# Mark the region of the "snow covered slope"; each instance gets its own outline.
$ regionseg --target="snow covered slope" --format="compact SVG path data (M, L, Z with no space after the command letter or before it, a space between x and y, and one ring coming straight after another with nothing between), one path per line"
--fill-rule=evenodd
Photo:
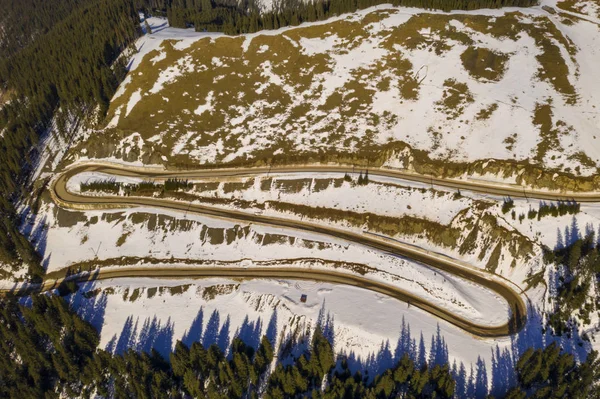
M131 72L113 99L107 128L80 145L75 158L107 158L177 165L229 163L332 161L363 160L398 167L428 168L433 173L472 174L490 173L509 180L521 179L554 188L575 183L540 179L533 165L581 177L595 174L600 157L600 117L596 105L599 101L600 81L596 77L600 31L596 24L582 19L547 12L539 8L487 10L446 14L412 9L379 6L324 22L235 37L166 28L164 21L153 20L156 32L139 40L140 52L134 57Z

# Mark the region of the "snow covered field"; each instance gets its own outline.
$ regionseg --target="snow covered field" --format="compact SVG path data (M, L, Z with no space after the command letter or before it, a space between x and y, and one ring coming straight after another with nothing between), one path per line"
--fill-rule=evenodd
M357 212L368 212L384 215L407 215L430 220L443 224L450 224L460 211L473 206L473 202L467 197L458 196L452 191L431 191L429 186L417 187L412 183L397 181L393 184L385 184L387 179L371 176L369 185L358 185L343 181L343 175L334 173L300 173L280 175L273 173L267 177L220 180L219 185L209 180L207 185L215 185L215 189L205 188L197 194L201 197L214 197L258 203L273 201L287 202L314 207L331 207ZM68 189L73 192L80 192L80 185L87 182L109 180L125 184L139 184L144 179L132 177L113 176L95 172L84 172L73 177L68 183ZM358 179L359 169L351 176L353 183ZM85 195L94 195L93 191ZM381 180L383 184L377 184Z
M357 176L348 176L353 181L345 181L342 174L319 174L317 178L308 172L282 175L271 174L267 177L235 178L224 181L189 182L195 188L186 190L187 201L223 208L234 208L247 213L286 219L308 221L318 224L325 223L333 227L393 240L405 244L416 246L460 260L470 265L498 273L521 285L527 276L538 269L540 249L530 244L528 237L507 222L498 226L496 219L500 216L496 204L503 199L479 196L474 199L460 195L452 190L432 190L430 186L401 180L371 176L369 185L356 185ZM78 192L82 183L110 180L120 184L140 183L140 179L125 177L112 177L95 172L76 175L67 185L71 191ZM132 228L125 226L122 233L129 237ZM85 195L99 195L99 192L86 191ZM216 203L211 201L216 198L220 200Z
M422 265L329 237L257 225L246 225L212 218L190 215L183 219L177 212L162 212L158 217L153 209L139 208L122 212L104 213L100 211L86 212L86 217L70 216L78 219L65 223L66 214L57 215L62 221L50 217L42 221L51 227L43 233L37 248L44 254L44 263L49 273L93 258L97 261L111 260L116 264L126 257L166 259L174 261L187 259L205 262L233 262L247 267L255 262L280 260L283 265L296 263L300 260L303 267L322 268L333 268L315 261L301 261L303 259L320 259L341 263L339 270L352 273L351 265L343 267L348 261L371 268L368 274L373 279L393 284L476 322L488 324L500 324L507 320L508 311L505 302L481 287Z

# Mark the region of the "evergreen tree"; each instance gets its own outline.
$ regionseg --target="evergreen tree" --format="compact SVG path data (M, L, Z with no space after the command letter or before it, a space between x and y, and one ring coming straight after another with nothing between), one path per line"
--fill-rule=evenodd
M150 25L149 24L147 20L144 21L146 34L152 34L152 30Z

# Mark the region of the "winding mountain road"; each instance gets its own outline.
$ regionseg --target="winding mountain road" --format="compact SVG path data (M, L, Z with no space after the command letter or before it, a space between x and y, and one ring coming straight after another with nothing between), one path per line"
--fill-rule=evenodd
M501 325L480 325L394 286L352 274L313 269L275 268L211 268L169 267L136 268L126 267L98 270L91 278L104 279L120 277L194 277L198 278L215 277L311 280L356 286L393 297L418 307L476 336L483 337L502 337L518 332L525 325L527 318L527 307L522 297L523 293L515 284L504 278L443 255L372 234L362 234L316 223L254 214L232 209L221 208L160 198L125 196L90 196L72 192L67 189L68 180L78 174L85 172L96 172L116 176L136 177L146 179L184 178L189 179L217 179L268 174L303 173L351 173L354 168L341 166L316 166L238 169L206 169L182 171L175 171L97 164L77 164L66 170L55 178L50 187L51 196L58 205L68 209L88 210L144 206L193 213L232 220L303 231L329 236L409 259L462 278L489 289L507 301L510 311L509 320ZM479 183L433 179L434 184L448 187L495 194L517 196L519 190L487 189L487 185ZM429 183L433 180L429 177L393 170L369 169L369 175ZM45 281L40 289L45 290L55 287L61 280ZM88 281L90 276L77 276L78 281Z

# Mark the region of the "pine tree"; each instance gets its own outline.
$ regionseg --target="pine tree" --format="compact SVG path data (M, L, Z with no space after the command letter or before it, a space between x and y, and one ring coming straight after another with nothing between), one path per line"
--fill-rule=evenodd
M424 368L427 364L427 353L424 341L424 337L422 331L421 333L420 340L419 342L418 359L417 363L419 367Z

